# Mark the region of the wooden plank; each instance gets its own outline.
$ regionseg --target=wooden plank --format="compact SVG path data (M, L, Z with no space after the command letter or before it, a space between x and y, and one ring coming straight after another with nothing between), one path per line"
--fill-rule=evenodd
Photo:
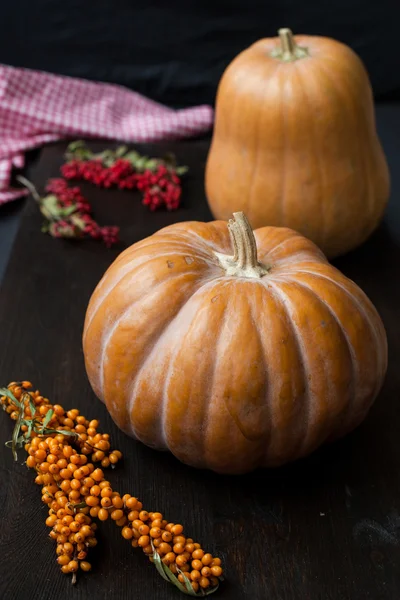
M110 250L95 242L77 243L53 239L40 233L41 217L32 201L26 207L1 292L0 303L1 332L0 385L19 378L31 379L43 393L67 407L78 407L87 417L100 419L103 430L111 433L113 445L124 453L124 463L109 475L113 486L121 492L137 495L150 510L161 510L171 521L184 523L186 532L223 559L227 580L216 596L225 599L333 600L398 599L400 595L400 442L400 412L398 408L400 384L400 291L399 272L400 248L385 224L361 249L335 263L364 289L380 311L388 332L390 353L389 370L384 389L364 424L354 433L305 460L279 470L261 471L242 477L224 477L186 467L168 454L155 452L121 434L89 387L84 369L80 338L88 299L104 271L122 248ZM140 551L132 549L110 522L99 528L99 544L92 553L93 573L81 576L74 590L55 562L55 547L45 526L46 510L40 503L40 490L34 485L32 472L13 462L11 453L2 443L10 438L11 422L4 414L0 419L1 484L0 489L0 597L9 600L91 599L128 598L163 600L180 597L178 592L161 578ZM126 246L177 220L207 220L211 218L204 196L203 176L207 147L205 141L172 145L180 161L192 168L184 184L184 204L177 213L150 213L140 203L139 196L128 192L100 191L89 185L82 186L93 203L99 222L120 225ZM45 148L32 176L40 190L50 176L57 176L65 147L62 143ZM160 145L140 147L152 154L161 151ZM106 146L96 141L95 148Z

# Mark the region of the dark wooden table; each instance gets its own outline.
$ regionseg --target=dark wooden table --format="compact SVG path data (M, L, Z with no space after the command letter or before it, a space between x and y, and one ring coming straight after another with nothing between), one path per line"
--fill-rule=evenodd
M78 243L56 240L40 233L41 218L32 200L26 205L3 284L0 300L1 335L0 385L14 379L28 378L53 400L69 407L77 407L89 418L100 418L103 430L112 433L113 445L124 453L124 463L109 474L115 489L137 495L150 510L159 510L175 522L182 522L190 535L223 559L227 579L214 597L239 600L398 600L400 596L400 212L394 196L385 223L364 246L335 263L361 286L376 305L387 328L389 344L389 367L385 386L365 423L345 439L322 449L309 458L285 468L238 477L224 477L186 467L169 455L151 450L121 434L91 390L85 374L81 344L83 319L89 297L103 272L122 248L109 250L94 242ZM33 474L20 463L13 463L11 452L2 445L10 436L12 424L6 415L0 415L0 516L0 599L5 600L102 600L114 599L163 600L177 598L181 594L161 578L142 553L123 541L116 527L107 522L99 531L99 544L91 556L93 572L79 576L78 585L72 589L69 578L61 574L55 560L55 547L45 526L46 510L40 500L40 489L33 484ZM204 196L203 173L208 144L197 142L178 144L175 149L180 161L190 165L190 174L184 184L184 203L179 212L150 214L133 194L84 188L93 203L100 222L121 225L124 244L128 245L177 220L207 220L211 218ZM65 145L58 144L45 148L33 172L33 181L41 190L47 177L57 176ZM152 152L163 152L159 146L143 148Z

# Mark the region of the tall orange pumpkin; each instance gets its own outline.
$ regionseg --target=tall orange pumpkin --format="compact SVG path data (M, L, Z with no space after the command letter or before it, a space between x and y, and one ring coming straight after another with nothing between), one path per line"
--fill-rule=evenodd
M244 215L240 213L229 223L218 221L209 223L191 222L172 225L125 250L108 269L93 294L88 307L84 326L83 345L87 373L95 393L104 402L117 425L128 434L157 449L168 449L184 463L225 473L243 473L259 467L276 466L308 454L324 442L342 436L362 421L381 387L387 364L386 338L384 328L375 308L360 289L331 265L313 243L289 229L268 227L252 231Z
M345 253L363 242L377 226L383 214L389 195L389 174L387 164L376 131L372 93L368 77L361 61L349 47L332 39L304 35L293 37L289 29L281 29L278 38L262 39L238 55L224 72L218 88L214 131L206 168L206 190L210 207L214 216L219 219L227 219L233 211L245 211L254 228L269 225L291 227L311 239L330 257Z
M330 264L314 244L290 229L266 227L253 232L243 214L238 213L234 221L205 223L193 222L171 225L125 250L108 269L90 299L84 326L83 345L87 373L95 394L103 400L117 425L127 433L154 448L169 450L184 463L226 473L242 473L258 467L276 466L308 454L324 442L345 434L362 421L381 387L386 369L387 355L385 330L375 308L360 289Z

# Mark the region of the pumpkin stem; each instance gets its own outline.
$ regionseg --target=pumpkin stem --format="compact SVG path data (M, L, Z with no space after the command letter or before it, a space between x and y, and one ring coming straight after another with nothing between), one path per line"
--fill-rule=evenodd
M228 227L233 248L234 256L230 256L220 253L215 253L221 266L225 269L227 275L233 275L238 277L253 278L260 278L267 274L271 267L258 262L256 241L251 227L244 212L237 212L233 214L234 219L228 220Z
M292 31L288 28L280 28L278 31L279 38L281 43L280 47L275 48L271 53L273 57L285 62L291 62L305 57L309 55L308 49L304 47L297 46L297 45L294 39Z

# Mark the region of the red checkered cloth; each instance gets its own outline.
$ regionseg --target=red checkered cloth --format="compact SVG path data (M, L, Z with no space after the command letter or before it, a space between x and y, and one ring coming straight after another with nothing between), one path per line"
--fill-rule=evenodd
M11 171L13 167L22 168L24 164L24 152L49 142L72 137L103 138L128 142L145 142L187 138L210 130L213 119L213 109L206 105L177 110L170 109L120 86L94 82L29 70L0 65L0 205L26 194L27 190L10 188Z

